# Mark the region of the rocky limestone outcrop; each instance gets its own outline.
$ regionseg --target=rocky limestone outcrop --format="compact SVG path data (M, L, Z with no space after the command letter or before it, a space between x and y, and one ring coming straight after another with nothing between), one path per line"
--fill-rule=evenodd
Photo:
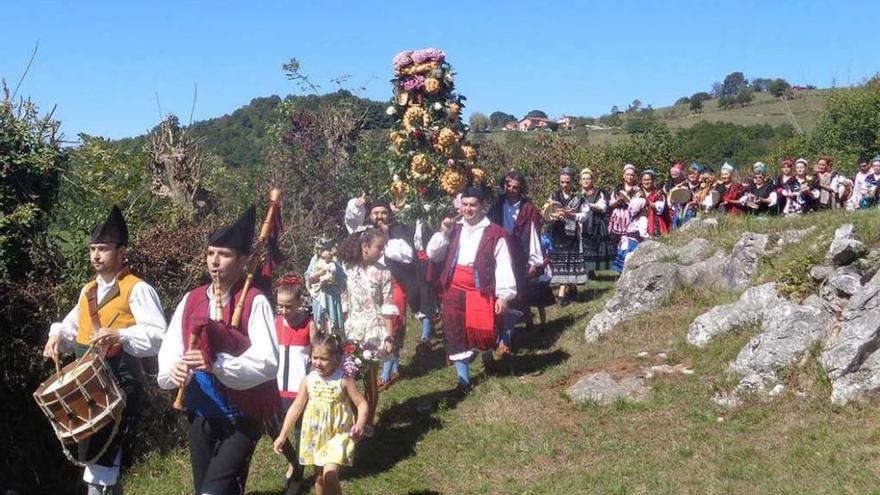
M880 386L880 355L876 351L880 345L880 273L876 273L864 286L859 287L848 301L841 317L840 328L835 338L828 341L820 357L820 361L832 382L832 403L842 404L852 400L866 397Z
M768 283L745 291L737 302L716 307L697 317L688 329L687 340L692 345L703 347L715 336L749 325L760 326L760 333L748 341L729 368L740 377L740 381L732 393L734 397L744 392L764 392L772 385L777 385L777 371L796 361L810 346L824 338L830 326L831 316L818 307L793 303L778 294L775 283ZM731 403L730 395L724 397L725 403Z
M799 231L787 231L775 238L769 235L746 232L740 238L730 254L716 250L708 240L699 237L682 246L674 247L650 240L642 242L626 263L624 271L618 281L615 293L602 310L592 317L585 330L585 339L589 342L594 342L617 325L658 307L676 290L684 286L691 286L709 290L741 290L747 287L751 278L756 274L762 260L770 251L779 249L780 243L789 244L803 238L810 229Z

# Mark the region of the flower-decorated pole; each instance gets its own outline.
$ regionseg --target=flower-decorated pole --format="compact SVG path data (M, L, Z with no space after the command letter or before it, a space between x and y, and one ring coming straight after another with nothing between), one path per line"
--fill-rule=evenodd
M434 48L419 50L401 52L394 57L393 97L386 113L396 118L394 128L389 134L390 146L395 156L392 168L392 180L389 191L400 216L410 220L421 218L436 221L445 214L453 197L470 184L485 183L485 172L476 166L477 152L466 139L468 129L460 120L465 97L454 93L454 74L444 51Z

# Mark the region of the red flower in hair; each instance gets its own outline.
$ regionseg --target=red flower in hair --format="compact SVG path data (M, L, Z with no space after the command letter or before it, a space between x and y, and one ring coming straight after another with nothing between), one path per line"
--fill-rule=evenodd
M424 185L420 185L418 188L418 192L422 194L427 194L428 190L426 186Z
M353 354L354 353L356 349L356 345L353 343L349 343L343 346L343 350L344 354L349 355Z
M298 275L294 274L286 274L281 278L279 282L279 286L299 286L303 285L303 281Z

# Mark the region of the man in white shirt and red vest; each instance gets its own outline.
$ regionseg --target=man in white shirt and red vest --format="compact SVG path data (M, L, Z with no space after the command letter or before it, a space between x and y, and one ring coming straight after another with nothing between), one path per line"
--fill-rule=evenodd
M128 229L120 209L114 205L105 221L92 229L88 247L90 260L97 273L96 278L83 288L76 305L61 322L52 324L43 355L57 360L60 352L73 350L79 358L93 344L99 347L120 387L126 393L126 403L117 433L111 440L114 424L106 426L87 439L77 444L78 461L87 463L83 476L89 495L124 493L120 476L121 465L129 463L130 446L146 380L140 358L154 356L158 353L165 330L165 317L158 295L152 287L131 273L125 263L128 241Z
M455 367L458 379L457 392L466 394L472 387L469 372L469 364L478 352L495 349L498 341L498 321L506 314L509 302L516 297L517 289L506 232L501 226L491 223L485 215L484 191L476 187L467 187L461 195L461 219L457 223L450 218L443 220L440 232L433 235L427 246L427 253L431 260L443 265L438 282L443 292L442 299L443 328L447 356Z
M195 494L243 494L251 457L262 432L263 423L271 419L279 404L276 375L279 358L273 313L268 299L255 287L242 294L246 264L254 233L255 211L253 206L233 224L217 231L209 237L206 258L207 268L213 282L190 291L177 306L159 353L158 384L167 390L185 386L184 404L187 412L189 448ZM235 305L244 297L242 318L237 328L230 325ZM190 335L195 332L198 336L196 348L188 349ZM217 292L221 293L219 306L216 299Z

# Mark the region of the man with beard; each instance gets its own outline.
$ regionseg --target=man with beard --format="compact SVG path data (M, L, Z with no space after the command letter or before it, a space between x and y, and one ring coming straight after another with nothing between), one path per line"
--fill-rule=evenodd
M501 180L502 193L486 215L492 223L502 227L510 237L511 242L509 246L513 270L516 280L518 298L511 303L516 312L510 311L504 318L502 334L498 349L500 355L504 355L510 352L515 323L517 318L516 313L527 314L530 302L526 296L528 281L544 270L544 257L542 252L540 239L541 219L539 211L527 196L528 187L525 177L517 171L509 171Z
M408 305L422 324L422 334L419 340L419 350L428 344L431 332L431 319L437 312L437 296L431 285L427 283L426 275L428 262L424 247L431 234L423 222L417 221L415 228L397 221L389 202L381 200L374 201L367 205L365 198L363 196L349 200L345 214L345 226L349 233L366 223L382 230L388 238L384 254L384 259L380 260L391 272L394 303L398 307L396 356L385 361L379 383L380 390L384 390L400 378L399 363L399 350L402 346L405 333L406 309Z
M232 225L220 229L209 236L205 261L213 283L199 287L186 294L175 310L159 353L158 384L165 389L184 387L184 404L187 414L189 447L194 494L244 494L251 456L263 430L263 423L271 420L279 405L276 373L279 359L273 312L269 302L260 290L252 287L243 294L247 260L254 234L255 212L252 207ZM238 327L231 327L232 312L240 301L243 309ZM193 334L197 335L195 348L187 347Z
M158 296L152 287L131 273L125 262L128 242L128 229L119 208L114 205L105 221L92 230L88 248L91 263L97 274L95 280L88 283L81 291L77 304L60 323L52 323L43 355L58 360L61 350L72 349L80 358L91 345L100 346L111 372L126 395L126 403L117 435L110 439L115 424L108 425L77 445L77 457L80 462L86 462L83 478L87 485L87 495L123 493L120 471L121 466L128 463L129 445L136 422L146 377L140 359L158 354L165 329L165 316ZM109 439L109 445L100 453Z

